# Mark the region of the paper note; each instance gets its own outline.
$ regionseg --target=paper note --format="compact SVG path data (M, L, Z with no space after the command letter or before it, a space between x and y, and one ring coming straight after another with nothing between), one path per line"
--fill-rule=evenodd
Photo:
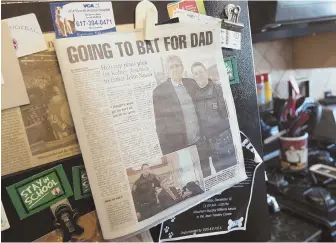
M178 17L184 21L182 22L187 22L196 23L198 23L193 21L203 21L204 24L221 23L222 20L219 18L212 17L207 15L193 12L182 9L175 9L173 12L173 17Z
M1 63L2 80L1 89L1 110L2 110L28 104L30 103L28 97L26 88L16 54L12 44L12 40L7 23L3 22L1 24L1 40L2 38L1 47L1 59L3 60Z
M25 56L42 51L48 49L46 44L39 24L35 15L35 14L31 13L31 14L24 15L11 18L3 20L4 23L5 21L8 25L17 57Z

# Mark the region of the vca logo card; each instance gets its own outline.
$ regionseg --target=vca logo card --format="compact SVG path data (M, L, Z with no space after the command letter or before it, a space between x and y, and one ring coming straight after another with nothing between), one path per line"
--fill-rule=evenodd
M115 32L116 29L113 10L111 2L57 2L55 3L50 3L50 8L53 21L54 28L56 35L56 39L62 38L66 38L80 36L85 36L101 34L111 32Z

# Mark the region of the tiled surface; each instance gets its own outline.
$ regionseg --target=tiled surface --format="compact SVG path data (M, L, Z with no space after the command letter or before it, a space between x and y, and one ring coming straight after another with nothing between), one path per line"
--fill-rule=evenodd
M255 66L256 70L256 74L268 72L269 73L278 72L282 73L286 70L292 68L292 40L288 39L289 40L281 40L265 42L257 43L253 45L254 57Z
M335 96L336 94L336 68L301 69L293 69L293 40L289 39L279 40L253 44L254 60L255 70L256 74L265 73L271 73L272 86L273 94L277 97L284 98L288 98L287 87L287 82L292 75L299 82L309 80L310 86L310 96L316 99L320 99L324 97L324 92L327 90L331 90Z
M288 80L289 76L293 75L292 68L292 50L293 44L291 39L286 40L279 40L266 42L262 42L254 44L253 45L255 70L256 74L267 73L271 73L272 85L272 89L276 96L280 97L284 94L279 93L277 90L280 83Z

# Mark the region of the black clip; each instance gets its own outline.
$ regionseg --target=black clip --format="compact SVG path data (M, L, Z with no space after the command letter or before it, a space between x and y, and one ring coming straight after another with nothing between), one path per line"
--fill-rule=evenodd
M243 24L238 22L239 21L239 17L241 10L240 5L228 4L225 7L224 12L227 18L228 19L224 19L222 23L222 28L240 32L243 28L244 26Z
M62 230L63 236L63 242L66 242L71 240L73 234L75 235L79 235L83 233L84 229L77 224L77 219L79 218L79 214L76 210L72 210L72 209L69 205L65 204L61 204L56 208L55 213L56 222L55 223L56 228L58 228Z

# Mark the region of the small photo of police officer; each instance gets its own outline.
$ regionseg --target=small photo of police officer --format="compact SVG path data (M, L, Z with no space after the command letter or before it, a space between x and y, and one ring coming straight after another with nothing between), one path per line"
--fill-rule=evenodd
M201 193L203 193L203 191L197 183L198 182L189 182L181 188L174 186L169 176L169 171L167 171L161 175L157 175L153 173L150 167L146 162L141 167L141 172L139 176L134 183L132 187L132 194L136 212L137 218L139 222L149 218L166 209L176 204L181 201Z
M159 177L151 172L150 166L146 163L141 166L141 173L139 177L133 185L132 190L132 194L134 202L138 221L141 221L149 218L158 213L157 201L156 192L156 187L160 187L160 181Z

